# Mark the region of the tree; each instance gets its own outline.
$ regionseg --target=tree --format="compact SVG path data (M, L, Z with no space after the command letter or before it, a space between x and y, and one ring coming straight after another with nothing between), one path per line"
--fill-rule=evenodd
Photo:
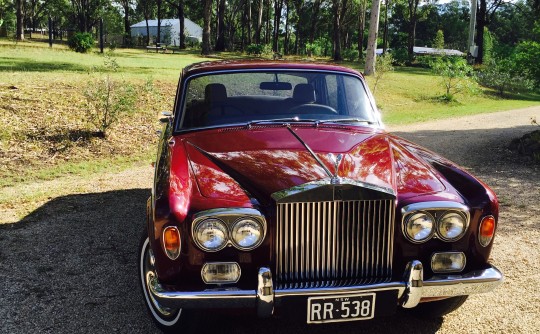
M214 50L217 51L224 51L225 49L225 25L224 21L226 8L226 1L224 0L218 0L217 23L216 32L217 36L216 43Z
M145 43L147 46L150 45L150 36L149 21L152 17L153 13L153 10L154 0L137 0L139 8L140 8L143 14L146 24L146 39Z
M341 29L340 25L341 21L340 19L341 15L341 4L342 6L341 0L333 0L332 10L333 12L333 58L336 62L342 60L341 49Z
M435 39L433 41L433 47L437 49L444 49L444 36L443 31L439 29L437 32Z
M408 8L408 37L407 50L408 54L409 62L412 62L414 57L414 49L415 41L416 27L418 19L418 7L420 0L407 0Z
M478 0L478 7L476 19L476 44L478 47L478 54L476 60L476 62L481 64L483 62L484 54L484 28L489 25L498 8L503 4L503 0Z
M133 0L114 0L122 7L124 14L124 32L125 30L123 41L124 39L124 45L130 45L131 33L129 16L131 8L133 4Z
M257 18L257 22L255 36L255 43L257 44L261 44L261 39L262 21L264 4L264 0L259 0L258 13Z
M204 21L203 25L202 42L202 55L209 55L211 51L210 44L211 24L212 4L212 0L204 0L203 15L203 21Z
M380 5L380 0L373 0L371 10L369 30L366 61L365 66L364 74L367 76L375 74L375 62L376 56L377 38L379 25Z
M20 41L24 40L24 25L23 18L24 20L23 13L23 0L15 0L16 2L16 40Z
M358 33L358 43L359 61L363 61L363 43L365 31L365 18L366 14L367 0L360 0L359 4L359 8Z
M279 53L278 46L279 33L281 18L281 14L283 7L284 0L274 0L274 25L272 45L272 49L275 53Z

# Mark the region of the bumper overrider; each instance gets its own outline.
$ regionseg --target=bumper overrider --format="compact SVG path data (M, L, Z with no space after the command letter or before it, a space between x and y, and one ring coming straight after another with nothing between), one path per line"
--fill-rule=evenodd
M273 290L272 275L270 269L264 267L259 269L258 276L257 290L241 290L230 288L209 289L202 291L172 291L164 289L159 283L156 276L147 276L149 289L154 298L162 305L167 307L192 309L201 308L251 308L256 309L259 317L269 317L273 314L274 306L286 297L336 296L354 293L373 293L391 290L398 291L396 303L404 308L412 308L418 305L422 298L437 298L457 296L488 292L492 290L502 283L503 275L498 269L490 265L486 269L474 270L464 274L438 275L423 281L423 264L419 261L410 261L406 267L402 281L367 285L341 287Z

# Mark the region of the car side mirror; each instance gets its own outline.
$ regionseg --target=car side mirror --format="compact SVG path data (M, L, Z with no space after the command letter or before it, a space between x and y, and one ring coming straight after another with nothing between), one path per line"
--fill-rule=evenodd
M162 115L159 119L160 122L163 123L168 123L172 120L172 116L173 116L171 112L167 112L165 111L160 114Z

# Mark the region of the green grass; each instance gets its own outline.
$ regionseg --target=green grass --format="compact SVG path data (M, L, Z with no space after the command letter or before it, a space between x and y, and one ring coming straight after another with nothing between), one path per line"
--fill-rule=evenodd
M72 80L77 80L81 74L86 74L96 67L103 66L104 56L108 54L115 59L120 67L117 74L127 79L136 79L143 80L149 77L163 81L176 82L182 68L195 62L210 60L199 55L199 51L182 51L176 54L148 52L143 49L120 49L110 52L106 49L104 54L99 53L99 50L95 49L85 54L77 53L70 50L65 45L57 44L51 49L47 44L40 41L35 41L14 43L10 41L0 39L0 72L14 73L37 74L49 74L53 77L62 76L63 81Z
M86 54L71 52L65 44L56 43L50 49L47 43L37 40L16 43L5 39L0 39L0 148L7 151L9 147L19 146L20 150L10 150L15 156L8 157L10 166L0 168L0 188L11 184L53 179L65 175L88 175L105 170L121 170L138 161L149 160L155 145L148 138L149 128L157 128L157 114L172 105L178 78L182 68L195 62L211 60L200 56L197 50L168 54L148 52L144 49L117 49L109 54L119 66L119 71L110 75L141 85L151 78L156 85L156 97L146 97L147 101L138 107L141 114L146 110L146 117L133 117L128 126L131 130L118 129L103 147L98 144L68 143L70 151L60 158L53 156L60 144L53 142L43 145L35 141L30 143L25 139L36 135L36 124L44 134L38 131L39 138L55 138L59 136L66 142L65 132L84 129L80 101L84 100L82 93L90 79L89 73L104 66L105 56L95 49ZM540 94L514 94L502 99L489 90L482 89L475 95L457 95L456 103L444 103L436 100L443 92L439 79L426 69L397 67L394 72L388 74L379 82L375 96L386 124L402 124L540 105ZM217 56L228 59L241 59L246 57L239 53L223 53ZM363 71L360 63L344 62L341 64ZM140 142L127 141L137 135ZM368 82L373 88L373 78L369 77ZM142 143L146 143L145 149L140 149ZM300 60L299 56L290 58L294 60ZM42 161L58 161L53 163L46 163Z
M438 99L444 92L441 83L440 78L432 74L431 70L419 68L396 67L394 71L386 74L379 82L374 94L378 106L382 113L384 122L388 124L403 124L419 122L492 112L508 110L540 105L540 94L536 93L518 94L509 94L504 98L500 98L491 90L480 87L475 94L456 94L457 102L447 103L443 102ZM346 64L361 71L360 65L351 63ZM373 89L374 78L368 77L369 86Z

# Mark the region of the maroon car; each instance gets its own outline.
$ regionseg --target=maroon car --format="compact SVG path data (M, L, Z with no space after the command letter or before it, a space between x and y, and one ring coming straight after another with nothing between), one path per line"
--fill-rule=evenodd
M152 194L147 203L147 222L140 248L140 277L145 300L152 317L163 330L181 328L190 320L189 312L210 309L252 310L264 318L294 306L296 314L309 324L372 319L379 316L392 314L399 308L407 308L423 316L440 316L458 308L470 294L490 291L502 282L503 275L488 262L498 218L498 203L495 194L484 184L449 161L410 142L385 132L375 103L362 76L354 70L337 66L306 63L222 61L195 64L184 69L180 79L173 112L163 119L165 125L159 145Z

